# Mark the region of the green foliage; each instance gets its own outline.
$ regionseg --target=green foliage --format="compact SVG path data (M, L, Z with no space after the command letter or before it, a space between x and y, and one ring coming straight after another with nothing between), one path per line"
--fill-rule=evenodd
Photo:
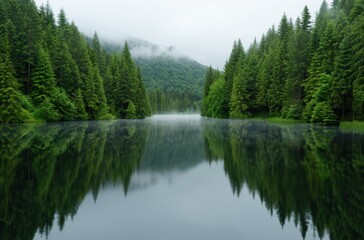
M126 112L125 117L127 119L134 119L138 117L137 114L137 110L135 105L131 100L128 104L128 106L125 112Z
M352 121L354 122L341 122L340 125L340 129L344 130L345 131L351 131L364 132L364 122Z
M25 97L21 94L19 90L19 86L16 79L14 75L14 71L10 60L9 53L9 48L7 36L6 35L1 38L1 42L0 47L3 47L5 50L4 56L0 56L0 122L8 123L17 122L22 122L26 120L32 119L32 116L26 108L24 102L26 102Z
M319 123L325 125L337 125L336 115L335 115L333 110L332 109L329 102L325 101L321 102L318 102L315 106L312 113L311 120L312 123Z
M151 114L150 107L142 80L136 78L136 69L130 54L124 51L124 73L118 73L118 79L123 79L125 84L119 84L117 89L108 78L107 71L110 65L114 65L113 61L108 61L113 53L108 54L95 34L92 43L88 44L86 39L78 30L74 23L69 24L64 10L60 10L57 23L49 4L43 5L38 9L33 1L20 2L11 0L3 0L0 6L0 38L1 82L2 80L0 103L2 110L0 117L0 121L5 123L29 121L61 121L95 119L111 119L115 115L120 118L125 117L126 106L122 104L125 100L131 99L136 105L138 118L143 118ZM105 91L112 91L116 92L107 97ZM124 114L117 114L116 110ZM32 119L33 114L37 119ZM117 99L115 93L119 94Z
M36 110L34 112L34 116L38 119L46 121L51 121L49 122L55 121L59 121L61 118L61 116L54 105L50 100L49 98L45 98L36 106Z
M105 84L105 94L111 106L111 113L120 118L144 118L151 115L151 106L145 89L140 71L137 67L133 60L127 43L125 43L122 53L111 55L110 63L107 69ZM132 107L130 103L132 103Z
M295 25L283 15L277 31L274 26L262 37L259 43L254 42L248 50L246 56L239 43L235 42L228 62L225 68L225 87L222 100L219 107L207 93L212 81L206 81L203 109L211 108L210 104L215 103L214 109L222 109L221 116L233 118L245 118L249 116L255 116L280 117L321 124L336 124L341 120L364 120L364 54L363 33L364 5L361 0L355 1L349 0L347 1L334 1L331 9L324 0L313 24L308 8L304 7L301 17L296 20ZM246 68L240 66L237 61L240 52L244 56ZM229 103L229 116L225 115L227 103ZM209 117L213 114L205 114L205 110L201 113ZM210 71L205 77L210 80Z
M176 57L165 55L160 56L142 57L135 58L136 64L140 67L141 73L145 86L147 92L150 97L150 101L153 112L169 112L173 111L182 112L194 110L198 110L204 93L204 78L206 71L206 67L189 58L181 57ZM163 107L156 101L152 100L158 91L164 96L165 103Z
M237 70L238 72L234 78L232 93L231 92L230 108L229 113L230 111L230 118L246 118L248 115L248 107L249 93L247 89L247 78L246 74L247 70L245 64L245 60L242 56L238 63Z
M225 86L224 75L221 75L218 79L214 81L210 88L210 91L208 95L208 96L203 100L207 102L203 105L208 106L206 110L206 116L208 117L221 118L225 118L223 106L222 104L225 98L224 93Z

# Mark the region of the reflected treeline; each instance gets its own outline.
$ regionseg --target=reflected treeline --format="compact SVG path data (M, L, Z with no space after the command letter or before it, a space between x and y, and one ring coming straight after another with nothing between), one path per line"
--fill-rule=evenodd
M138 168L145 143L147 128L142 121L133 121L97 122L82 122L39 125L0 125L0 240L23 240L32 239L38 230L43 234L48 234L54 223L54 218L57 217L58 226L62 229L67 217L73 217L88 192L91 190L95 199L101 186L111 183L123 183L125 194L127 190L132 174Z
M303 238L306 237L310 222L313 223L314 234L321 239L327 232L331 239L364 239L364 136L352 133L341 133L335 128L325 128L306 125L279 126L260 121L226 121L206 120L204 130L206 154L209 161L223 160L226 173L229 177L233 192L239 195L243 186L247 186L253 196L258 196L272 214L275 213L283 227L286 221L292 220L300 229Z
M200 119L188 120L189 119L175 120L161 119L163 120L151 120L150 123L151 126L148 130L146 145L140 168L141 171L149 171L161 173L167 173L174 170L183 171L191 168L204 161L205 158L203 148L204 143Z
M86 195L91 191L96 201L99 190L108 184L122 185L126 195L133 174L137 171L167 173L175 170L182 171L192 168L205 159L209 161L224 161L224 168L229 177L234 194L240 195L243 187L247 186L251 194L260 198L270 212L277 215L282 225L291 219L300 229L304 239L312 221L316 236L322 238L327 231L332 239L364 239L364 136L352 133L341 133L335 128L324 128L305 125L292 125L278 126L259 121L245 121L201 119L177 121L162 120L156 121L152 118L147 120L99 122L75 122L38 125L0 125L0 240L32 240L37 230L46 235L56 223L61 230L67 218L73 218Z

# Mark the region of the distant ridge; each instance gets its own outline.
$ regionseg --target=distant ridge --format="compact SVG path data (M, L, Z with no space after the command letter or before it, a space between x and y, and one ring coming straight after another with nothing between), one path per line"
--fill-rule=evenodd
M155 112L162 112L175 111L180 112L191 111L198 111L200 103L202 99L204 79L207 67L199 63L195 60L181 53L174 46L165 47L140 39L130 38L127 41L132 55L141 70L141 74L145 85L149 93L150 100ZM120 45L108 42L104 42L104 47L110 51L121 50L121 44L125 41L120 41Z

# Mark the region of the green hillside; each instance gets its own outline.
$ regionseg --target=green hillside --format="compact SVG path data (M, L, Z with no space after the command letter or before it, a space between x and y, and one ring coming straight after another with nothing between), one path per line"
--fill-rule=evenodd
M159 57L145 58L136 58L136 63L140 66L145 85L148 91L153 110L154 112L177 110L175 111L197 110L202 97L204 78L206 67L193 60L186 58L175 58L167 56L157 56Z
M199 111L203 93L204 78L206 73L207 67L194 60L180 54L172 47L168 47L164 48L146 41L137 39L127 39L129 47L137 65L140 66L142 77L149 96L153 112L165 112L176 111L180 112L191 111ZM105 48L111 51L117 50L121 48L118 44L104 43Z

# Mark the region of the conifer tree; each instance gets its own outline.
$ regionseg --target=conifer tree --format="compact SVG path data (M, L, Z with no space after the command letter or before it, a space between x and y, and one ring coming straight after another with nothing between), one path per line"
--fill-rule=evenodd
M97 33L95 31L92 41L92 48L95 54L96 60L100 75L104 80L106 73L107 70L106 65L106 58L105 53L102 48L99 38Z
M23 105L26 101L25 97L21 94L17 80L14 75L14 70L10 58L9 51L10 53L10 48L8 43L8 39L7 35L3 35L5 36L1 36L0 48L4 48L5 53L0 55L0 122L7 123L22 122L28 119L32 119L32 116L27 109L25 109Z
M137 99L138 106L137 107L137 114L138 118L144 118L150 116L151 116L151 109L150 102L146 93L145 86L144 88L143 80L141 74L140 68L138 66L137 71L138 91L137 96L139 96Z
M233 85L234 78L236 74L236 69L240 58L245 55L245 53L240 39L236 42L234 42L234 45L228 62L226 63L225 68L225 82L224 96L221 110L223 110L221 114L224 118L228 118L229 116L229 111L230 107L229 107Z
M304 108L304 101L303 101L305 94L302 87L303 81L307 78L308 72L308 68L310 64L311 53L310 44L310 35L311 25L310 14L307 7L305 7L302 13L301 18L297 18L294 31L289 41L288 46L287 80L286 80L284 88L285 94L284 92L285 110L283 116L289 118L293 118L297 119L301 118L301 115Z
M34 71L32 75L32 81L33 85L31 93L32 98L35 104L36 110L35 115L39 118L46 121L58 121L61 117L51 100L55 98L57 94L56 83L54 76L53 70L49 59L49 55L40 47L38 55L38 60Z
M354 118L357 120L364 120L364 60L364 42L363 44L364 34L363 30L364 24L364 0L356 0L350 15L350 19L353 29L353 36L351 44L355 53L353 57L353 63L352 68L354 77L352 89L353 93L353 106Z
M244 57L242 54L238 63L237 68L237 73L235 77L234 78L233 87L231 95L230 106L230 118L245 118L249 115L247 111L248 107L249 93L247 89L247 81L245 61Z

